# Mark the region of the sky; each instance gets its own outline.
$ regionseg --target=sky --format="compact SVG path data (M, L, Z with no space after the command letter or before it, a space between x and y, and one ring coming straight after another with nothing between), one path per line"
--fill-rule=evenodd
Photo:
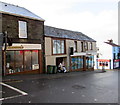
M51 26L59 28L65 29L82 32L83 33L96 40L97 42L97 47L99 47L100 51L101 54L102 52L102 57L107 59L108 58L109 58L108 54L110 50L108 48L107 51L105 46L104 48L104 42L110 39L114 39L113 40L117 45L118 41L118 1L120 0L2 0L0 1L4 2L17 5L25 8L31 11L41 17L45 20L45 25Z

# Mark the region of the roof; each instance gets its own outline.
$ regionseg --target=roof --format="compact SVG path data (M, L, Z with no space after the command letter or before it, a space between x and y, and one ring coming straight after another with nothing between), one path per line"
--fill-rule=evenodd
M120 45L118 45L112 42L105 42L105 43L110 45L114 47L120 47Z
M45 36L53 37L58 38L72 39L77 40L87 41L96 42L95 40L80 32L68 30L57 28L49 26L44 26L45 34Z
M20 16L32 19L44 21L45 20L40 17L36 15L30 11L22 7L21 7L14 5L6 3L0 1L0 13L5 13L13 15Z

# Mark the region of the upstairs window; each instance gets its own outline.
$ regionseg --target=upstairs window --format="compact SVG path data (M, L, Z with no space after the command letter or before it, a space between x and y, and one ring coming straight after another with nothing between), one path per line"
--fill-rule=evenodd
M20 21L18 22L19 26L19 38L27 38L27 23L24 21Z
M53 40L53 54L64 54L65 52L65 40Z
M86 52L88 49L88 43L86 41L84 46L85 50Z
M81 42L81 52L84 52L84 44L85 43Z
M93 46L91 41L90 46L90 50L93 50Z
M77 41L74 41L74 52L77 52Z

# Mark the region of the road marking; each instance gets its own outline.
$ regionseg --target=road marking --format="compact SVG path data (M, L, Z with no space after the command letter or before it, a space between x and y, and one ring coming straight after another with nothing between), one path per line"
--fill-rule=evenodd
M1 98L0 101L1 101L14 98L22 96L25 96L23 95L18 95L9 97L3 98Z
M27 93L20 90L16 88L11 86L4 83L0 82L0 84L7 87L20 93L23 95L29 95Z

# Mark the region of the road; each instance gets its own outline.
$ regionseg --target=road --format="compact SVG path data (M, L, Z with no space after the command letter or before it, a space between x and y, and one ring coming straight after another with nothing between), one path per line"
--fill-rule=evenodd
M2 92L3 96L3 98L1 99L3 103L118 103L118 73L120 73L116 70L109 70L106 72L97 71L85 72L79 72L61 73L55 74L27 75L21 76L23 75L17 76L8 76L3 78L3 82L1 82L5 84L8 86L1 84L3 88Z

